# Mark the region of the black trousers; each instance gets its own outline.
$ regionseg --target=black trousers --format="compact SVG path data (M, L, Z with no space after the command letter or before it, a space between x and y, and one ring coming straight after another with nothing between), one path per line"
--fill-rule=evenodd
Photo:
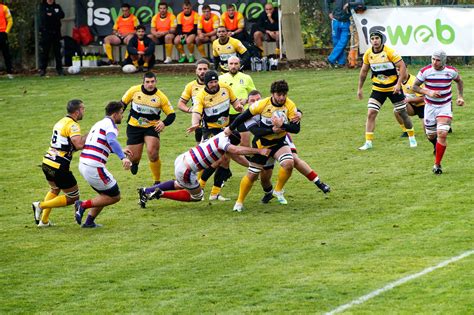
M55 58L56 70L62 70L62 65L61 46L60 42L61 38L60 34L54 33L42 32L40 33L39 50L40 64L39 68L42 70L46 70L48 64L50 51L52 50Z
M7 33L3 32L0 32L0 50L1 50L4 57L4 59L6 70L8 74L12 74L12 62L10 53L8 37Z

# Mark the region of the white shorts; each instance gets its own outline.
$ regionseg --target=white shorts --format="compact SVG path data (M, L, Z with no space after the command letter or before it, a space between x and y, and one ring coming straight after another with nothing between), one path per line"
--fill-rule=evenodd
M453 116L452 111L452 105L448 104L440 106L436 106L428 104L425 105L424 114L424 122L425 126L436 126L436 118L441 117L451 118L451 120Z
M90 166L79 162L79 170L81 174L85 179L95 190L100 191L106 191L114 187L118 183L113 176L106 168L100 167Z
M188 169L184 162L184 153L176 157L175 164L175 178L179 185L188 190L194 190L200 186L198 181L196 172L192 171L193 170Z

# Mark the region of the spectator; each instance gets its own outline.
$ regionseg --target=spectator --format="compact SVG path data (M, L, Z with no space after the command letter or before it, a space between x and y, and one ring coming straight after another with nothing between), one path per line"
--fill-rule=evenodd
M217 29L219 25L219 19L217 15L211 13L211 9L209 5L203 5L202 10L202 14L199 18L198 24L198 28L196 42L198 46L198 49L202 57L206 57L206 54L203 43L212 43L217 37Z
M228 59L233 56L239 56L242 65L247 65L249 58L249 54L245 46L237 39L229 37L229 33L224 26L219 26L217 33L218 39L215 40L212 45L215 69L224 72L228 72Z
M11 57L9 49L8 34L10 32L13 22L11 14L7 6L0 3L0 48L4 57L5 65L7 73L7 77L12 80L13 76L12 65Z
M55 0L43 0L40 5L39 14L39 26L40 38L39 42L40 54L40 76L45 76L48 63L50 49L52 49L55 57L55 63L57 74L61 76L64 75L62 68L61 43L60 45L61 36L61 19L63 19L65 15L60 5L55 3Z
M332 33L333 49L327 60L327 61L333 68L337 64L340 66L344 66L346 63L346 56L345 49L347 45L349 39L350 31L350 21L349 0L332 0L334 3L334 9L329 15L332 25Z
M175 36L177 22L176 21L176 17L172 13L168 12L168 4L165 2L160 2L158 7L160 12L152 18L151 27L151 33L149 36L154 42L157 45L165 45L165 53L166 57L164 61L165 65L173 62L171 57L173 46L173 40Z
M150 38L146 36L146 28L143 24L136 27L136 33L130 40L127 46L127 51L129 55L129 60L131 59L132 63L141 70L146 69L146 71L151 71L155 62L154 52L155 48L155 44Z
M263 55L265 54L263 46L263 40L268 41L276 41L277 45L275 52L275 54L280 55L279 42L279 22L278 10L275 10L271 2L270 3L265 4L265 12L262 12L257 21L257 29L253 36L255 45L261 50Z
M134 36L135 32L135 28L139 25L139 21L130 11L130 4L124 3L121 7L122 15L117 18L113 27L113 34L106 36L104 40L104 49L109 60L109 64L115 64L114 57L113 59L112 45L117 46L123 44L127 45L130 39Z
M183 11L177 15L177 23L176 36L174 42L178 51L180 55L178 62L181 63L186 62L187 59L190 64L195 62L194 51L194 45L196 37L197 31L197 27L199 16L197 12L192 9L192 5L189 0L185 0L183 3ZM190 56L187 58L183 46L186 42L188 49Z
M227 9L227 11L222 14L221 19L220 26L224 26L229 32L229 36L230 36L241 41L247 41L247 38L245 30L245 24L244 17L241 13L237 11L235 4L231 4Z

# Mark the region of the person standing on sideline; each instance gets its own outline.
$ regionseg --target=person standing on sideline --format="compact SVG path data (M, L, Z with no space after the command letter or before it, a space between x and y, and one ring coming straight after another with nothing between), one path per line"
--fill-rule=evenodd
M39 42L40 52L40 76L45 76L48 63L50 50L52 49L55 57L55 63L57 74L60 76L64 75L62 67L61 44L60 45L61 35L61 21L65 16L65 15L60 5L55 3L55 0L43 0L39 9L39 26L40 38Z
M95 219L104 207L116 203L120 200L120 192L117 182L111 173L107 170L106 165L109 154L114 153L121 159L124 170L130 169L131 162L127 156L131 156L130 150L126 149L122 149L117 139L118 135L118 129L116 125L121 123L123 116L123 104L120 102L110 102L105 109L106 117L95 124L91 129L86 140L83 150L81 154L78 168L81 174L91 186L100 195L94 198L84 201L77 200L75 203L75 217L76 221L80 226L85 210L90 208L86 222L81 226L84 228L96 228L102 225L95 223Z
M160 142L160 134L168 126L174 122L176 115L166 95L161 91L156 88L157 81L155 73L150 72L146 72L143 78L143 84L139 85L133 86L124 94L121 101L124 105L124 111L131 102L130 116L129 114L127 129L127 146L133 154L130 158L133 164L130 169L133 175L137 174L138 170L138 166L141 158L144 144L146 144L150 170L155 183L160 182L161 170L161 161L159 156ZM166 119L162 120L160 118L162 110L166 116Z
M8 35L11 29L13 24L13 20L10 11L6 5L0 3L0 48L2 52L4 59L7 75L8 78L11 79L13 78L13 72L12 63L9 46Z
M83 149L87 134L81 137L81 130L78 121L82 120L85 109L83 101L75 99L69 101L67 105L67 116L60 120L54 125L50 143L50 147L43 158L42 169L50 188L43 201L32 202L32 205L35 223L40 227L49 227L53 225L49 220L49 216L52 208L62 207L73 204L79 197L79 190L76 179L70 169L70 165L74 152ZM62 190L65 195L58 196Z
M425 95L425 104L424 123L427 136L430 142L432 142L435 148L435 161L432 170L434 174L438 175L442 174L441 162L447 146L447 137L453 116L452 109L452 91L451 87L452 81L456 82L458 94L456 102L457 106L463 106L465 102L463 96L463 82L456 68L446 65L446 61L447 57L445 52L441 50L436 50L431 57L431 64L421 69L417 75L413 87L414 91ZM424 83L424 89L420 86Z
M350 33L350 19L351 15L349 5L349 0L331 0L334 2L334 6L333 10L329 15L331 20L332 32L333 49L331 53L327 59L328 63L333 67L337 66L345 66L346 62L346 56L345 49L347 45L349 39Z
M372 91L368 101L368 110L366 123L365 144L358 149L365 150L372 149L373 145L372 142L374 137L375 121L379 111L387 98L389 98L393 105L395 110L401 118L408 134L410 147L416 147L417 143L414 134L414 130L412 122L407 112L405 97L402 90L402 83L406 75L406 66L401 56L392 49L384 44L384 39L383 34L379 31L374 31L370 33L370 39L371 45L364 54L363 59L363 64L360 71L357 96L359 100L363 100L363 94L362 89L370 67L372 74Z

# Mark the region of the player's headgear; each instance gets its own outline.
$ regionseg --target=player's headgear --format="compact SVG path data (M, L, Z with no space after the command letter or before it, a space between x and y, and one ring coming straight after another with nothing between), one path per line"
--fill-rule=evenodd
M235 130L235 131L231 132L233 133L229 136L229 139L232 145L239 145L241 141L241 137L239 132Z
M370 34L369 38L373 37L371 36L376 36L380 38L383 45L384 41L385 38L383 34L380 30L374 30L370 32Z
M432 57L435 57L441 60L442 66L444 66L446 65L446 61L447 57L446 52L442 50L435 50L437 51L433 52Z
M210 70L206 72L204 78L204 82L206 86L209 82L214 80L218 80L218 74L217 72L213 70Z

